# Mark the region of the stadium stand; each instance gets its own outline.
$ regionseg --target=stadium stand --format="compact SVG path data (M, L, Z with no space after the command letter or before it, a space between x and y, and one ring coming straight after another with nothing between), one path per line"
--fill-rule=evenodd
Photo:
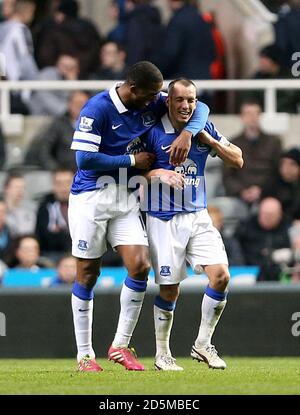
M300 82L299 75L295 79L249 80L243 79L253 76L258 69L259 50L277 40L273 25L278 21L283 22L289 15L289 10L284 11L275 7L272 1L246 0L242 2L226 0L219 2L215 0L198 0L199 12L210 12L224 43L224 57L226 80L213 81L195 80L200 96L206 90L208 97L216 91L224 94L224 102L217 115L212 107L210 118L229 139L239 134L243 125L236 113L236 91L258 91L263 100L262 126L264 131L270 134L277 134L281 136L284 151L294 147L299 148L299 131L300 113L299 104L293 102L294 113L278 113L276 91L300 91ZM101 68L95 68L99 81L93 81L94 75L82 77L80 81L42 82L38 81L0 82L0 122L5 140L5 161L0 170L0 192L8 172L17 170L22 172L26 183L26 199L36 204L52 189L52 173L43 166L43 169L27 165L24 161L24 156L37 133L56 120L49 116L20 115L12 113L11 102L12 94L18 91L29 98L35 91L40 92L57 89L67 94L72 90L86 90L93 93L110 87L116 82L106 76L101 77ZM237 199L227 197L222 181L221 162L216 158L208 158L206 173L207 195L208 202L217 205L224 214L224 232L229 235L233 233L240 220L245 219L248 214L247 208L240 205ZM105 40L105 36L116 22L109 17L108 10L112 3L117 6L122 3L143 3L130 1L122 2L106 0L102 1L92 0L90 2L78 1L79 7L78 18L90 19L94 28L93 32L100 52L101 42ZM45 37L50 27L58 27L56 20L60 16L55 11L55 3L63 11L72 12L68 7L68 1L63 1L62 7L59 6L60 1L53 2L49 0L48 5L52 4L53 8L44 6L38 5L34 21L30 28L33 34L34 47L37 45L37 33L42 25ZM167 0L150 2L161 11L162 22L166 25L171 15ZM9 11L5 14L3 18L9 19ZM44 25L48 20L53 26ZM39 57L41 50L41 43L39 43ZM78 52L72 48L69 53ZM99 53L93 57L98 60ZM1 77L5 75L2 67ZM123 59L127 55L125 48ZM98 29L100 37L95 33ZM168 81L163 86L167 87Z

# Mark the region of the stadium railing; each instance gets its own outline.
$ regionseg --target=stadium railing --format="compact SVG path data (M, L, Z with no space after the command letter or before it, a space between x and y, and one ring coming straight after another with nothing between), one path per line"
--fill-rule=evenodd
M300 89L300 79L278 79L274 80L194 80L198 91L216 91L225 90L229 91L236 90L260 90L264 91L264 112L270 114L276 113L276 92L279 90L289 90ZM37 90L85 90L98 91L107 89L113 86L118 81L112 81L107 80L103 81L0 81L0 119L5 122L10 116L10 94L12 91ZM166 80L164 84L165 90L170 81ZM300 77L300 71L298 76Z

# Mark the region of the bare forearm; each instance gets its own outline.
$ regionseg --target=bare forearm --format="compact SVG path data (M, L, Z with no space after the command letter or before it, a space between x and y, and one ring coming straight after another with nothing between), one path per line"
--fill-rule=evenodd
M213 138L207 131L203 130L198 136L198 140L203 143L209 145L215 152L224 162L228 167L239 168L243 167L243 162L242 153L241 149L235 145L231 143L223 136L222 136L220 141Z
M243 164L242 152L240 148L230 142L229 145L225 145L221 143L216 140L214 140L214 141L211 145L211 147L215 150L217 154L224 162L226 166L236 168L242 168Z
M154 170L147 171L144 175L148 182L150 182L154 180L159 180L160 177L164 170L165 169L152 169Z

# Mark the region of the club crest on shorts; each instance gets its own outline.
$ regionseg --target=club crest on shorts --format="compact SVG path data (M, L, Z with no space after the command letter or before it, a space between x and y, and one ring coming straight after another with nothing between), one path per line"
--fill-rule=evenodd
M78 243L78 249L83 250L81 251L86 251L88 249L88 245L87 241L81 240L79 240Z
M170 266L161 266L160 275L163 276L169 276L171 275Z
M92 131L93 127L92 124L93 126L94 119L83 116L84 117L81 117L79 126L79 130L83 132L87 132Z

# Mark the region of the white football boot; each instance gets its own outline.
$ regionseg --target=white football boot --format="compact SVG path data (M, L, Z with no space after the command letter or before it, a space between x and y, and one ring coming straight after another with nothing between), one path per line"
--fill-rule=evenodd
M227 366L224 360L221 359L218 355L217 351L213 345L208 345L202 348L197 348L194 344L192 347L191 353L191 357L196 360L200 362L205 362L208 366L210 368L216 369L220 369L224 370Z
M167 355L159 355L161 356L157 356L155 360L154 366L156 370L169 371L183 371L184 369L176 364L176 359L171 356Z

